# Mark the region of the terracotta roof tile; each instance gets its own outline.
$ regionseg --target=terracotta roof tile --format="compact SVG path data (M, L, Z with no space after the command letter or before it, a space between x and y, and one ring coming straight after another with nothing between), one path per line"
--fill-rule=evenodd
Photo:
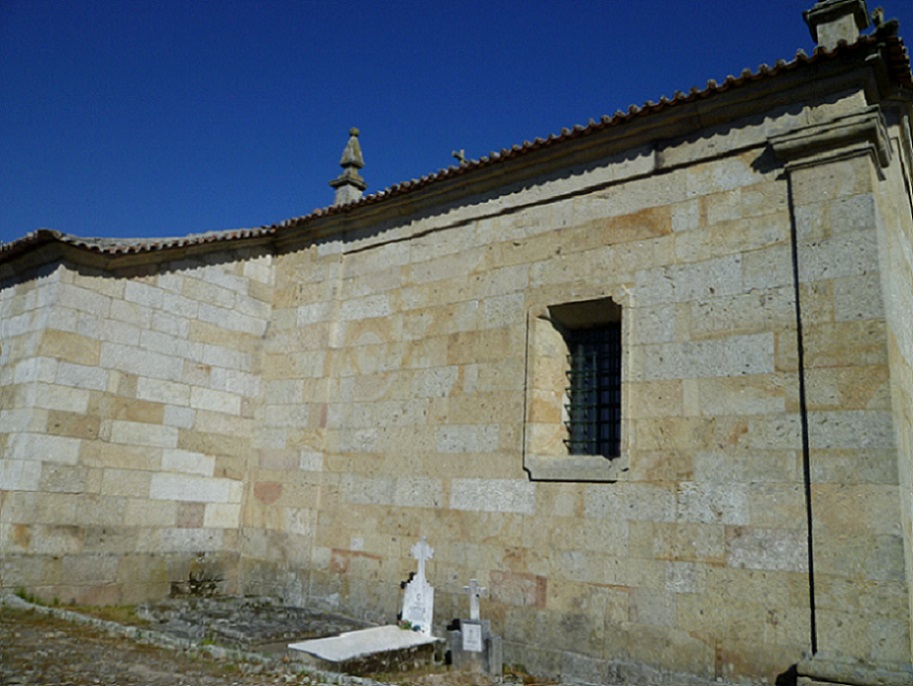
M350 212L359 208L384 202L390 198L413 192L431 184L454 178L540 150L609 128L624 125L633 120L685 104L703 100L753 82L769 79L805 66L826 61L880 45L886 52L886 58L891 76L900 86L913 90L913 81L908 53L900 37L870 34L851 44L841 41L832 51L817 47L811 57L800 49L791 61L779 60L772 67L764 63L754 71L745 68L738 77L729 75L721 84L709 79L704 88L692 87L687 94L677 90L671 99L663 95L658 102L648 100L642 106L630 105L626 112L619 110L613 116L606 115L587 124L562 129L560 134L551 134L546 138L539 137L458 165L453 165L422 177L399 183L350 203L316 209L308 214L258 228L203 233L171 238L130 239L83 238L47 229L41 229L13 242L0 245L0 261L39 245L56 241L106 255L121 255L273 235L316 219Z

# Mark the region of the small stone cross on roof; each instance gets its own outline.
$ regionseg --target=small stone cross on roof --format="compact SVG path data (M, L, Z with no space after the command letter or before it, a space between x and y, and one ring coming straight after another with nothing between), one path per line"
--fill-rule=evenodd
M471 579L469 586L464 586L462 590L470 595L470 620L479 620L480 616L479 597L488 597L488 589L480 587L477 579Z

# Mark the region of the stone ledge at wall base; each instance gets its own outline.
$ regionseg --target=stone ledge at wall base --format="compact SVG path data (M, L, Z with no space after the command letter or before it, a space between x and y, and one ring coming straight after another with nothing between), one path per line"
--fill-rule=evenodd
M877 666L824 653L819 653L800 661L797 666L797 685L802 686L845 684L851 686L913 686L913 666L909 663L887 663Z

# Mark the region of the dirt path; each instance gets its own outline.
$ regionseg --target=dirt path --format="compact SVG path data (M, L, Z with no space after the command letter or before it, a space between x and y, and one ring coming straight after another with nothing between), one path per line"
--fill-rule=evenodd
M301 667L277 659L267 663L257 663L234 659L215 659L202 653L146 645L122 636L112 636L93 627L69 622L32 611L1 607L0 612L0 684L7 686L21 685L74 686L249 686L271 684L318 684L319 680L298 671Z

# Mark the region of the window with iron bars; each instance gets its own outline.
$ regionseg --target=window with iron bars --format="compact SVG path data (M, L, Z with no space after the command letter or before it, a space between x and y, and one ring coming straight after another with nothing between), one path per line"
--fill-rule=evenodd
M617 457L621 454L621 323L616 321L584 329L565 329L564 336L568 350L567 380L565 410L565 425L567 429L566 447L571 454Z

